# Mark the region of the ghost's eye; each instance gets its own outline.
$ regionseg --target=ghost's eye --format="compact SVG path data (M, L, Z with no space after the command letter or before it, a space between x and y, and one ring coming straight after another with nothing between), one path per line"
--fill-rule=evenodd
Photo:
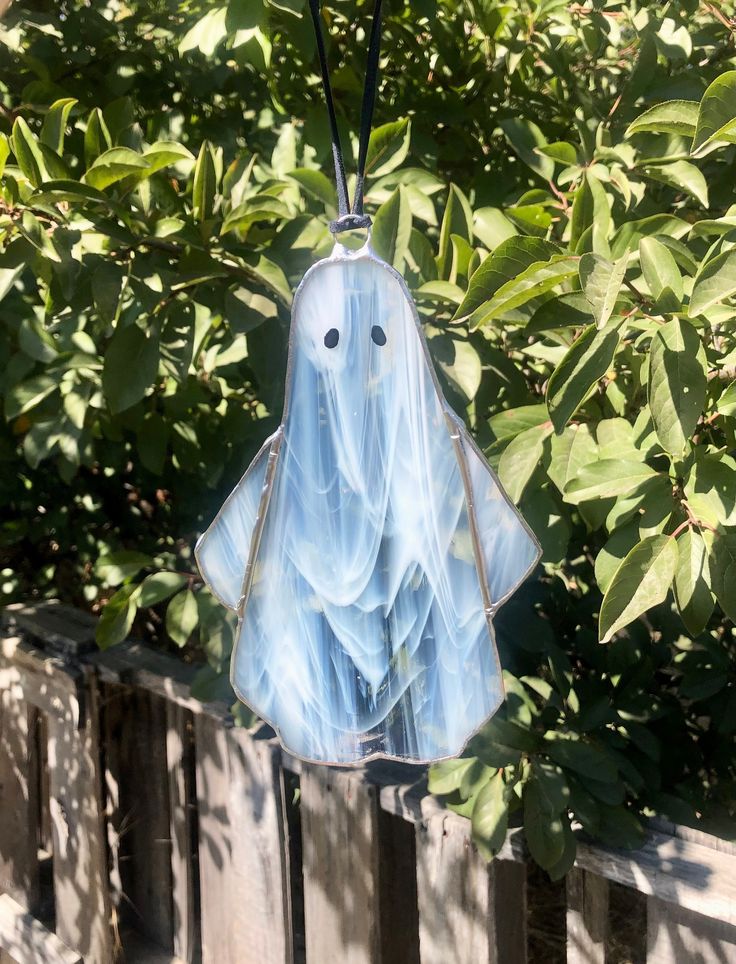
M327 348L331 349L336 347L339 341L339 333L336 328L332 328L328 330L324 337L324 343Z
M382 327L374 325L371 331L371 337L374 343L379 346L384 346L386 343L386 335Z

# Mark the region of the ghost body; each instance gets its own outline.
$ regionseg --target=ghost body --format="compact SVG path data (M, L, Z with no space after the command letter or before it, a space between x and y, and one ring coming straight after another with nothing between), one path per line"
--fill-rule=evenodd
M284 417L196 547L198 565L215 595L240 615L230 677L237 696L274 727L288 750L307 760L350 765L378 755L421 763L455 755L504 700L502 677L493 634L492 614L537 564L540 548L463 425L443 399L432 368L415 308L401 277L366 247L354 253L337 244L333 255L309 270L294 298Z

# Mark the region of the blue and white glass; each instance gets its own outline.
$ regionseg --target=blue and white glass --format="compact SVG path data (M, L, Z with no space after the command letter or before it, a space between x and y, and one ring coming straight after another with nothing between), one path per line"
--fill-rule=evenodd
M377 756L420 762L455 756L505 698L493 631L493 614L539 561L539 544L510 501L464 426L443 398L431 364L416 310L402 278L367 246L353 253L337 243L332 256L312 267L295 293L284 414L279 429L265 444L196 547L199 568L216 596L240 616L230 676L237 695L275 728L287 750L307 760L350 765Z

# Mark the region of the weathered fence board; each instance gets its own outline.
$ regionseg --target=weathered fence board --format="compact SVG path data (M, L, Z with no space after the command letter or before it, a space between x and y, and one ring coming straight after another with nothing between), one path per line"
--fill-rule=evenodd
M673 904L650 897L647 902L647 964L669 964L692 961L698 964L723 964L736 961L736 927L712 920Z
M105 783L108 791L108 838L116 858L120 881L119 917L121 925L129 925L165 949L173 951L172 875L168 765L166 756L167 712L165 701L157 695L125 686L109 685L101 688L104 728Z
M86 964L107 964L113 958L105 833L102 814L102 795L99 766L100 754L98 727L97 693L93 687L87 687L84 709L71 697L64 713L48 715L49 746L48 762L54 869L54 892L56 911L56 932L62 941L80 953Z
M609 914L609 885L607 879L573 868L566 877L567 901L567 964L605 964L606 950L606 942Z
M99 723L96 686L92 683L90 671L78 667L70 668L56 658L48 656L30 644L13 638L2 641L2 668L16 670L18 691L27 704L45 712L48 732L49 803L54 857L54 895L56 911L56 933L63 942L72 947L90 964L107 964L113 957L107 863L101 802ZM37 837L35 820L25 833Z
M425 822L417 823L417 872L420 956L422 964L504 964L508 961L521 962L526 961L526 905L524 876L508 871L503 862L487 863L479 854L471 841L468 821L445 812L433 815Z
M186 964L191 964L196 955L197 929L197 897L192 853L194 840L193 813L195 805L193 779L194 754L193 741L193 718L188 711L173 703L166 703L166 758L169 792L169 813L171 844L171 863L174 955Z
M8 894L1 894L0 900L0 959L4 953L19 964L84 964L79 954L68 947L53 933L46 928Z
M203 964L280 964L291 958L281 804L280 797L279 757L272 745L262 740L253 740L245 731L221 726L221 721L199 714L195 719L197 790L199 821L199 862L201 905L201 932Z
M416 847L414 827L394 815L379 809L378 818L379 857L381 964L419 964L419 936L416 871Z
M308 964L377 964L380 959L378 810L376 788L367 783L361 771L341 771L330 768L309 767L303 769L301 780L301 812L302 816L306 953Z
M0 889L13 897L29 910L35 910L38 902L38 846L37 835L31 831L35 827L38 810L37 788L38 784L35 730L37 710L23 700L18 684L18 674L13 668L0 670L0 797Z

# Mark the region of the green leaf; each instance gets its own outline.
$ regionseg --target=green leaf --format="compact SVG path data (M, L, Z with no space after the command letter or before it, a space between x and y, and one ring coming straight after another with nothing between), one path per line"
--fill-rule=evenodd
M698 333L689 322L677 318L658 328L651 344L649 372L648 401L657 437L665 450L676 456L682 455L703 411L707 389L707 362L704 349Z
M476 799L471 818L472 838L482 856L487 860L491 860L501 848L505 840L508 824L508 813L507 790L502 773L499 769L483 786Z
M551 880L556 882L564 879L574 865L576 857L577 841L570 824L570 818L566 815L562 816L565 843L563 853L558 862L547 868L547 872Z
M548 471L548 475L560 492L564 493L565 487L574 478L581 467L595 461L597 454L597 446L591 434L589 426L585 424L579 425L573 424L565 427L561 434L554 435L551 440L551 459Z
M537 124L530 120L522 117L513 117L501 121L499 125L503 132L509 144L521 159L537 174L547 182L554 176L554 160L539 153L537 149L546 146L547 141Z
M595 562L595 572L596 580L601 591L605 593L610 585L615 574L624 558L640 541L639 526L633 522L616 529L603 547L598 553Z
M570 214L570 247L571 251L577 251L581 240L593 223L595 212L595 200L590 185L590 177L586 174L582 179L581 183L575 193Z
M558 814L567 810L570 800L570 790L564 774L560 767L540 759L535 759L532 763L532 776L537 785L539 792L540 803L547 812Z
M102 381L104 393L113 415L123 411L142 399L156 378L159 361L159 346L156 338L143 332L137 325L133 324L123 328L117 328L109 344L105 353Z
M609 641L616 633L655 606L663 602L673 581L678 563L678 549L676 540L667 535L648 536L629 552L619 567L605 595L599 618L599 640L604 643Z
M706 262L696 276L690 301L689 314L691 318L706 312L711 307L736 293L736 249L728 249Z
M147 576L140 585L140 593L138 599L138 607L145 608L150 607L170 597L186 583L187 579L183 574L166 571L160 571Z
M669 248L653 237L643 237L639 245L640 261L646 283L658 309L664 312L672 312L680 310L684 294L682 275Z
M561 510L559 501L552 493L549 487L536 489L523 500L523 514L528 524L537 536L542 548L542 562L560 565L566 559L571 532L565 513Z
M374 218L372 230L372 243L379 256L398 270L402 270L408 249L412 225L411 208L404 187L399 185L384 204L380 206Z
M565 489L565 500L574 504L594 499L624 496L636 490L644 483L656 477L658 473L643 462L623 459L602 459L581 468Z
M36 316L28 315L21 323L18 333L18 345L24 353L35 360L46 363L55 360L59 355L53 338Z
M95 570L102 580L111 586L115 586L138 573L142 568L150 566L152 562L151 557L134 550L122 550L111 554L100 557L95 564Z
M503 410L490 418L488 424L496 440L510 439L522 432L548 421L548 414L546 408L543 404L521 406L517 408Z
M663 183L678 190L682 190L696 199L707 209L709 205L708 190L707 183L703 174L694 164L683 160L679 160L665 164L649 166L641 169L641 173L645 176Z
M276 303L271 299L253 292L241 286L228 290L225 296L225 316L234 334L245 334L258 327L266 321L275 318L278 312Z
M562 141L558 141L534 149L539 153L554 160L567 167L576 165L578 162L578 153L575 147L571 143Z
M732 621L736 622L736 532L718 533L714 541L713 548L713 554L710 561L712 581L712 588L723 611Z
M189 168L194 161L194 155L183 145L173 141L158 141L145 149L143 158L147 166L146 177L171 165L183 164Z
M95 306L102 320L110 324L116 321L126 279L126 274L123 267L111 261L105 261L92 273L91 284L92 293Z
M703 535L693 527L689 527L678 537L678 562L674 584L677 607L686 628L691 635L698 636L706 626L714 608L714 602L710 587L710 575L708 549Z
M542 458L544 441L552 432L552 423L547 422L522 432L516 436L503 452L498 468L499 478L510 499L518 504L533 473Z
M41 150L37 139L22 117L17 117L13 125L11 140L12 148L21 171L33 187L38 187L48 175Z
M511 765L518 765L522 752L534 752L538 746L537 736L531 731L497 716L487 724L472 740L468 749L488 766L504 768Z
M507 218L499 208L491 207L482 207L474 211L473 220L474 236L492 252L504 241L518 233L511 221ZM531 260L539 260L537 257Z
M438 795L449 795L459 789L462 784L465 775L473 765L474 761L472 758L461 758L441 761L432 765L429 769L428 782L428 788L430 793Z
M102 112L99 108L94 108L90 114L87 123L84 139L84 153L85 163L89 167L96 158L113 146L112 138Z
M411 139L411 125L408 117L385 124L374 129L371 133L367 152L365 172L367 177L380 177L399 167L407 157Z
M440 280L456 281L449 275L452 264L452 235L457 235L471 242L473 236L472 217L472 212L469 202L461 190L455 185L451 183L440 230L439 252L437 258L437 269Z
M213 214L217 187L217 180L215 163L213 151L209 142L205 141L202 145L194 169L193 191L192 198L194 219L199 222L204 222L211 218Z
M610 322L607 326L599 330L594 324L586 328L567 352L549 379L546 398L549 414L556 432L561 433L570 417L576 412L593 387L606 373L610 368L619 343L620 322Z
M5 400L5 416L7 420L13 419L29 411L35 407L53 392L58 386L58 382L46 374L41 374L12 386L6 393Z
M722 454L702 454L699 447L694 450L696 456L685 483L685 496L691 511L700 520L713 527L736 525L736 465L732 459Z
M512 237L501 242L491 256L485 259L473 274L468 286L467 292L453 318L456 321L468 316L477 308L489 300L504 284L520 275L534 263L547 261L560 252L556 246L542 239L527 237Z
M103 611L95 632L95 637L99 647L104 650L122 641L129 635L137 610L137 597L140 587L133 585L127 585L119 589L108 601Z
M194 305L190 302L179 302L174 304L168 313L162 326L159 341L162 367L167 374L182 382L186 379L193 360L193 352L196 333L196 313ZM218 352L217 364L222 364L221 358L236 345L234 341L229 348Z
M447 337L446 341L451 344L452 358L446 359L442 356L437 359L439 366L450 381L470 400L474 399L480 386L482 375L482 368L480 356L475 347L466 339ZM431 350L434 339L430 343Z
M625 133L626 138L636 133L646 132L667 133L692 137L695 133L698 118L699 106L697 101L679 100L671 100L651 107L630 124Z
M527 325L525 330L528 334L564 328L585 328L594 321L590 304L583 292L578 291L551 297L545 301L534 314Z
M157 475L162 474L165 465L169 433L168 424L164 417L156 411L147 412L137 432L137 448L141 463L147 470Z
M433 280L426 282L414 291L416 295L420 300L426 300L444 302L455 305L461 302L463 295L463 291L459 286L446 281Z
M701 101L692 147L692 153L698 152L714 141L736 143L736 69L725 73L712 82L705 92Z
M185 646L199 621L197 602L194 593L187 588L175 595L167 607L166 616L166 631L179 648Z
M616 782L618 777L617 769L614 763L606 753L594 744L573 735L553 734L545 738L544 749L551 759L566 770L570 770L585 777L593 775L598 782L610 784Z
M636 816L629 810L622 806L602 806L600 810L601 818L598 832L602 840L610 846L618 848L635 849L643 843L645 835L644 830Z
M10 142L6 134L0 133L0 178L5 170L6 161L10 153Z
M257 281L279 297L284 304L290 305L292 297L291 287L281 267L261 254L256 260L244 263L244 269L252 279Z
M236 33L240 31L247 31L259 26L263 23L265 16L265 10L262 0L229 0L227 7L227 28L229 33ZM302 5L302 0L294 0L291 10L297 14ZM275 5L280 9L289 10L289 5L286 1Z
M565 836L562 818L559 811L551 810L538 780L532 775L524 784L523 800L524 808L524 832L531 856L544 870L554 866L562 857L565 847Z
M721 414L729 417L736 415L736 381L732 381L719 397L717 404L717 411Z
M613 312L621 290L627 267L628 257L625 256L613 263L597 254L587 253L580 258L579 271L581 286L592 311L596 325L600 329L605 327Z
M41 133L41 142L46 145L58 155L62 155L66 128L70 112L78 102L75 98L63 98L54 102L49 109L43 123Z
M243 231L253 224L259 221L271 221L277 219L282 220L288 217L290 213L288 206L279 199L265 195L252 197L233 209L224 220L220 232L221 237L233 230Z
M179 44L179 54L184 53L197 48L206 57L211 57L219 45L226 37L228 33L227 16L229 9L225 6L220 6L209 10L185 35Z
M328 177L322 171L311 169L302 168L290 171L289 176L298 182L307 194L321 201L332 210L337 210L337 197L335 187Z
M147 170L147 164L144 158L139 154L127 147L117 147L106 151L95 159L84 175L84 182L94 188L102 190L129 176L142 173Z
M497 319L514 309L547 292L578 273L579 258L556 255L547 262L538 262L533 264L519 275L499 288L489 300L474 311L467 320L471 329L487 324L490 320Z

